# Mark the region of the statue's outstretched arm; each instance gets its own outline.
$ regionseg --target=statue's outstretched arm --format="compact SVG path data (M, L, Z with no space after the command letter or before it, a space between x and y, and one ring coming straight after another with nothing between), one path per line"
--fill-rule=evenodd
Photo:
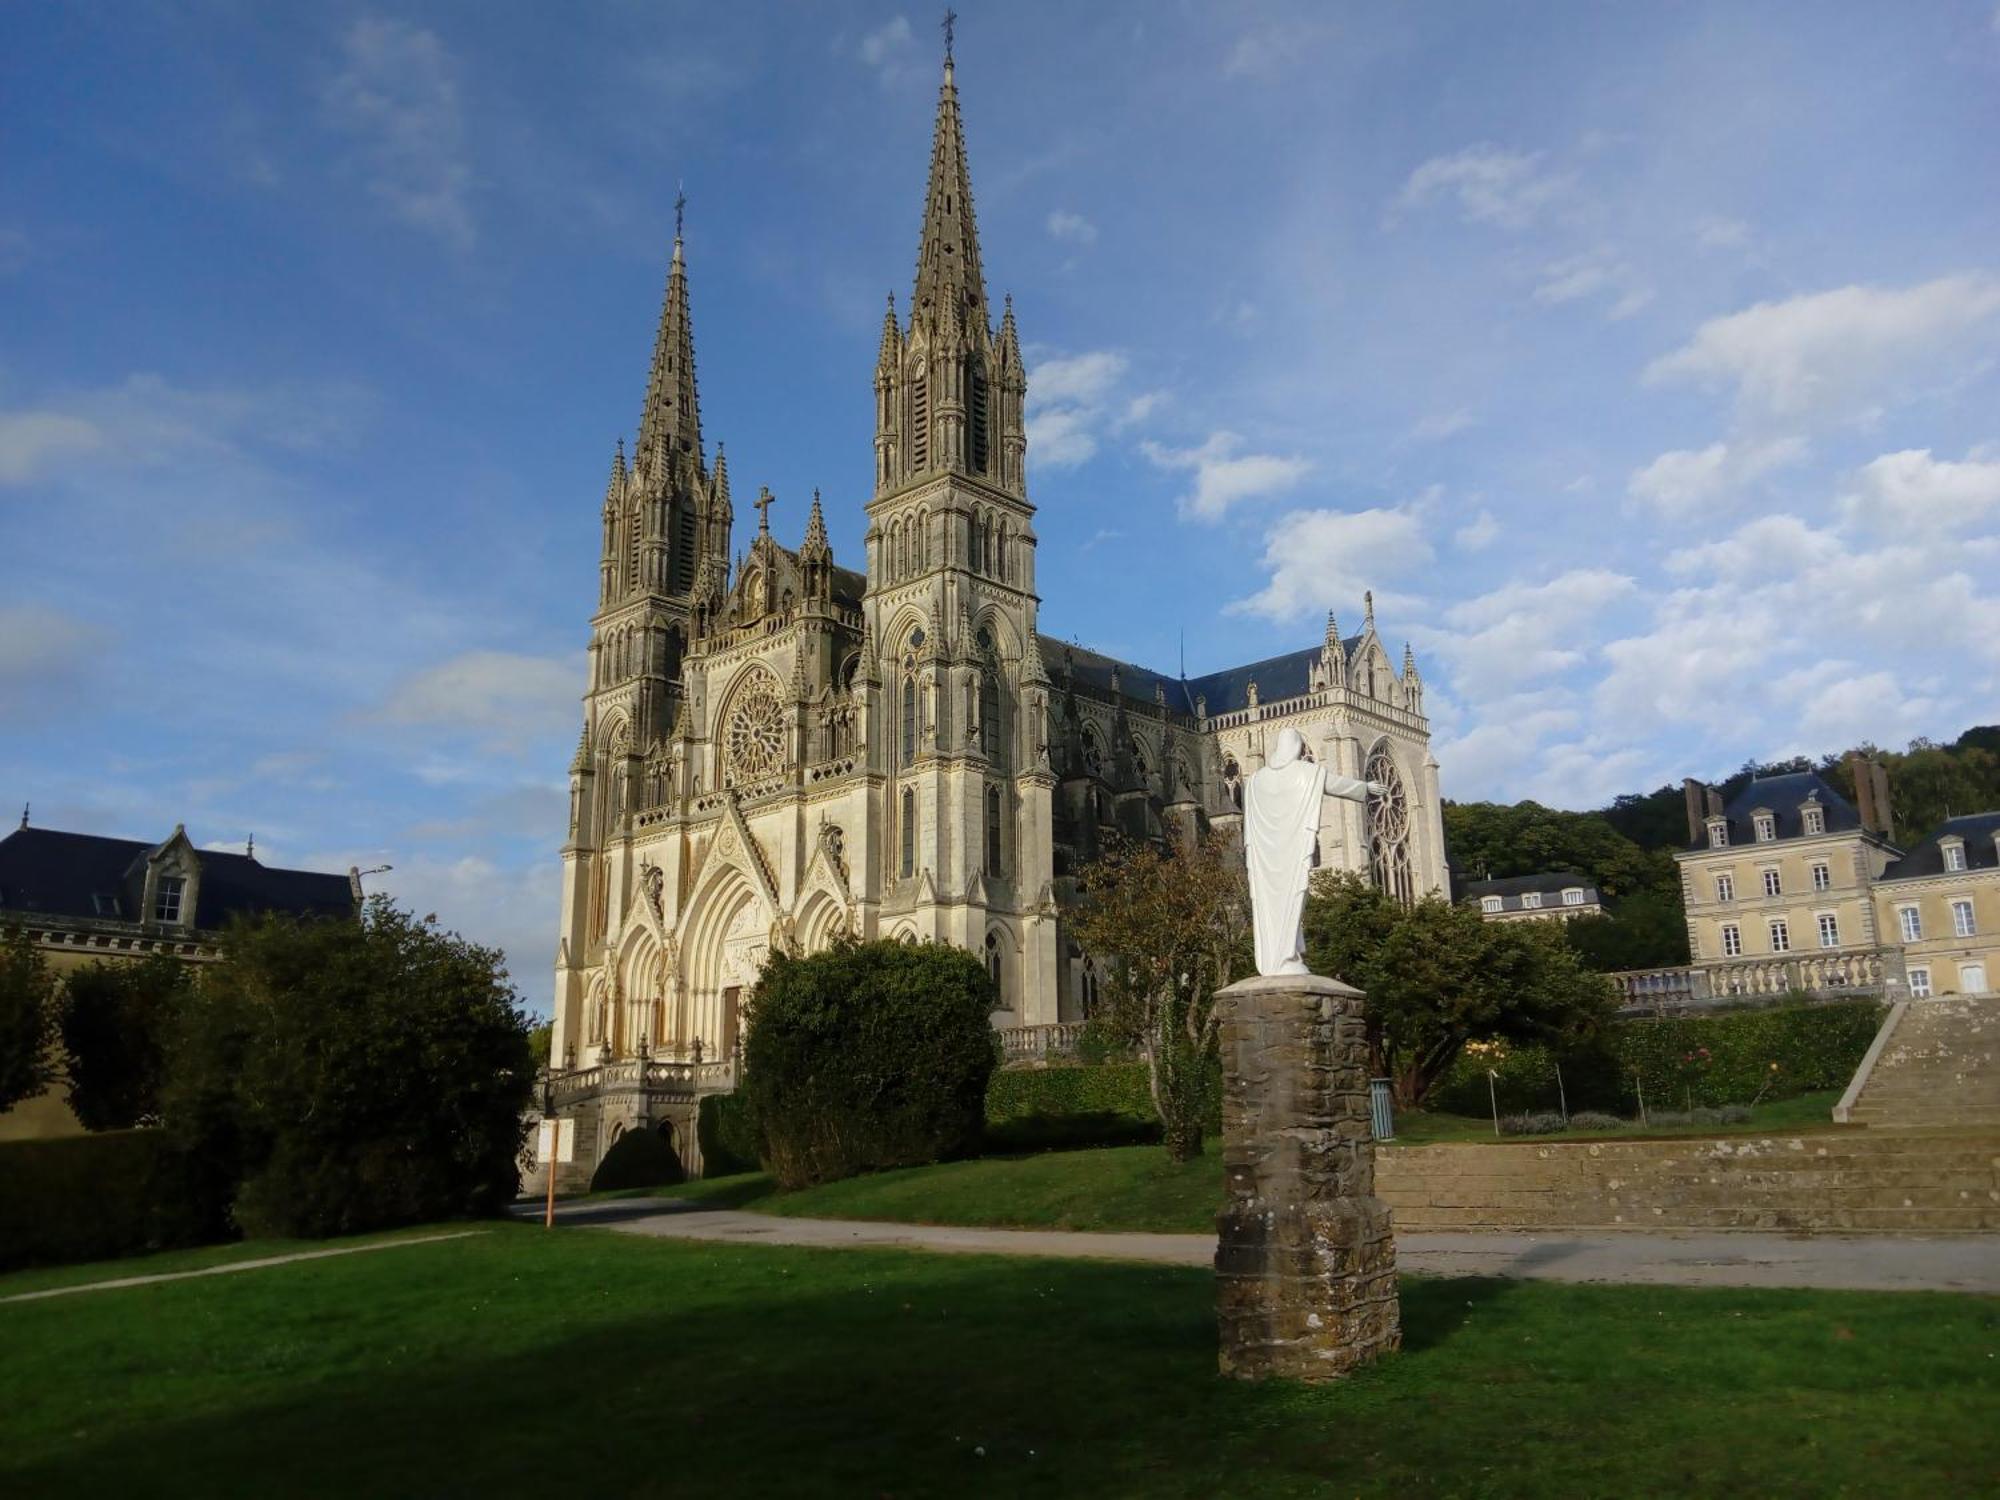
M1365 801L1369 795L1381 796L1386 789L1382 783L1371 781L1364 781L1330 773L1326 776L1325 789L1326 795L1354 801Z

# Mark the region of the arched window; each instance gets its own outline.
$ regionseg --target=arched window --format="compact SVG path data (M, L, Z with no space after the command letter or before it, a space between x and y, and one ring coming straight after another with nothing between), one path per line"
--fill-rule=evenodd
M917 523L917 540L913 550L916 554L918 569L928 570L930 563L928 547L930 517L928 510L918 512Z
M1385 789L1380 796L1370 796L1367 805L1370 875L1375 885L1407 905L1414 902L1415 894L1409 842L1409 815L1403 780L1388 749L1386 740L1377 744L1367 758L1363 779L1380 783Z
M900 862L899 868L901 878L908 879L914 875L914 865L916 826L916 794L914 789L905 788L901 795Z
M899 520L894 526L893 531L895 558L893 577L899 580L907 575L909 563L908 556L908 539L907 530Z
M989 876L998 876L1002 873L1003 839L1002 827L1003 801L1001 789L996 786L988 786L985 800L985 823L986 871Z
M1004 766L1003 746L1005 742L997 663L991 661L980 674L979 697L980 748L994 766Z
M971 519L970 569L976 573L983 573L985 566L984 533L979 516L975 514Z
M985 941L985 956L987 970L993 982L996 993L1004 995L1002 988L1003 973L1002 968L1001 947L997 933L989 932Z
M903 680L901 714L902 765L912 764L916 754L918 710L918 687L914 674L906 674Z

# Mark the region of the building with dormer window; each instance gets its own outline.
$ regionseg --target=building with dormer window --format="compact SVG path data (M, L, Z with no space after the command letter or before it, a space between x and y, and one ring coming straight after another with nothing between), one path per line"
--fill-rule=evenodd
M2000 987L2000 811L1950 818L1889 865L1873 888L1877 924L1900 942L1910 995L1983 994Z

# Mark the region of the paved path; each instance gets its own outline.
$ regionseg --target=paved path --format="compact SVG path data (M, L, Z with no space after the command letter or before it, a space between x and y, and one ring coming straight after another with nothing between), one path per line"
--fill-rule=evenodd
M483 1230L467 1230L235 1261L186 1271L135 1276L63 1286L0 1297L0 1304L32 1301L76 1294L156 1284L195 1278L238 1273L292 1263L462 1239L487 1232Z
M1595 1282L1894 1290L1936 1290L2000 1294L2000 1236L1857 1236L1635 1231L1620 1233L1406 1233L1397 1235L1398 1265L1411 1272L1445 1276L1487 1276ZM1160 1233L1110 1233L958 1227L779 1217L654 1198L559 1205L558 1222L659 1237L746 1244L923 1249L946 1252L1108 1259L1207 1267L1215 1249L1212 1235Z

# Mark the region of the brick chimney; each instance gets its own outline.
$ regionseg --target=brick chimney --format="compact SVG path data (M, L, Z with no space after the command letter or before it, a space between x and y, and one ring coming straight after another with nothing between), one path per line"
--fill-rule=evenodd
M1685 778L1683 783L1689 845L1698 845L1705 841L1706 798L1703 784L1693 778Z
M1879 762L1856 753L1849 753L1847 765L1855 787L1857 810L1864 828L1886 839L1893 839L1893 825L1887 771Z
M1870 760L1869 767L1874 803L1879 821L1878 830L1884 839L1893 841L1895 837L1894 821L1887 768L1878 761Z

